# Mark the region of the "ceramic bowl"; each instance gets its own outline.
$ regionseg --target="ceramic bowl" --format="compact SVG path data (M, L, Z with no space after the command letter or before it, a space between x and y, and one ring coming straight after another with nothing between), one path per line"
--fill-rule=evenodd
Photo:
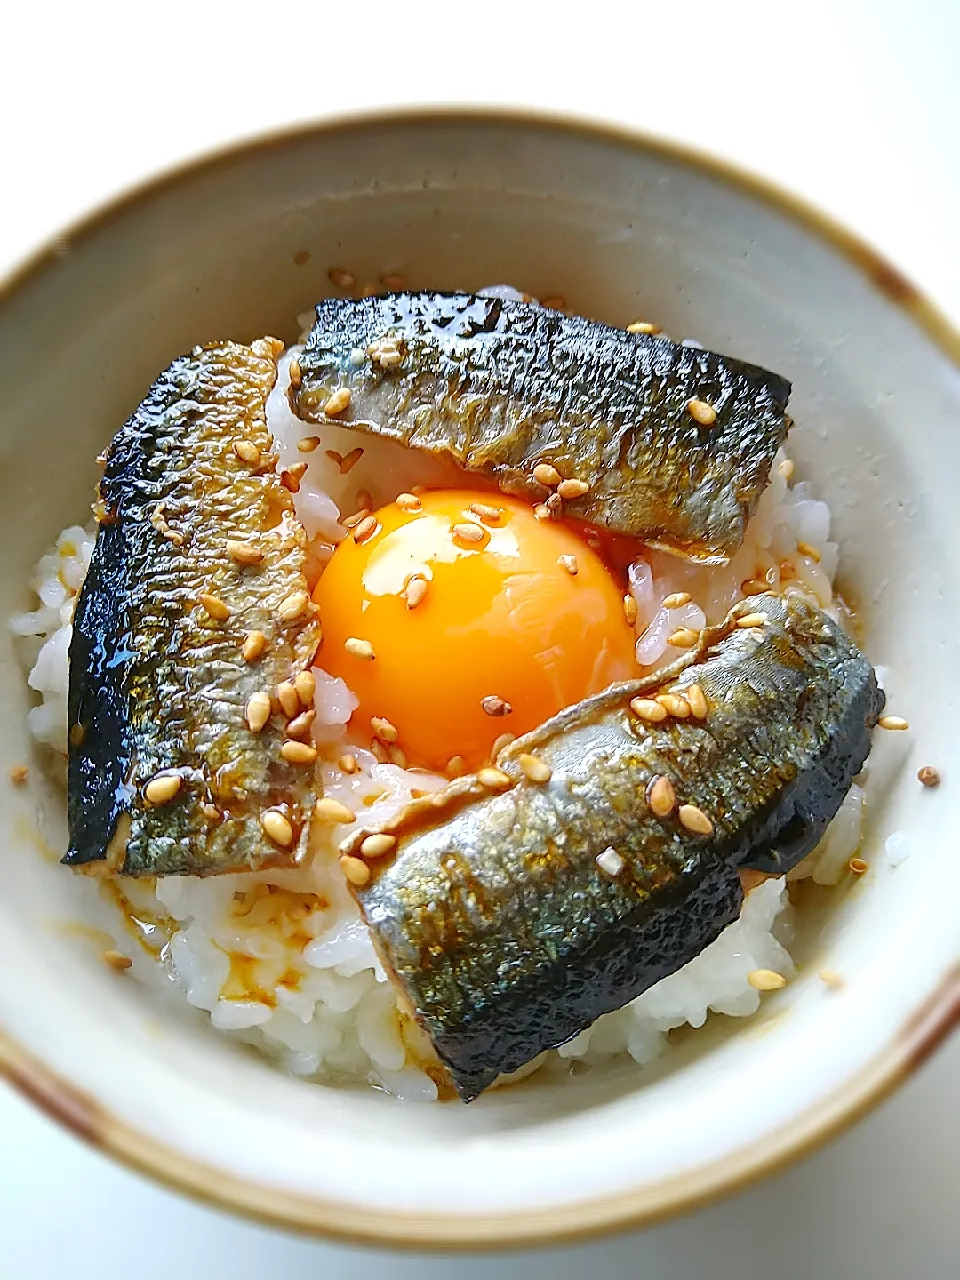
M748 1021L715 1019L650 1071L615 1064L558 1087L531 1082L464 1105L406 1105L374 1091L333 1089L290 1079L104 966L89 889L55 863L64 845L64 799L29 746L24 717L30 699L6 629L0 628L2 835L0 906L0 1069L51 1114L96 1146L191 1193L275 1222L360 1240L426 1245L503 1245L573 1236L660 1217L740 1185L818 1143L870 1107L940 1040L960 1008L960 897L954 891L960 751L953 657L960 626L959 339L902 278L852 237L788 198L707 159L624 133L530 117L448 113L384 116L320 125L241 147L157 180L72 230L7 283L0 299L0 616L27 607L30 569L64 524L85 520L97 474L95 456L173 356L212 336L295 335L295 317L329 289L328 267L349 267L362 281L399 270L416 286L471 287L507 280L537 295L563 294L575 310L623 325L638 316L784 373L794 383L792 456L831 504L842 553L841 585L856 605L868 654L886 669L890 711L910 719L909 733L881 735L871 767L866 874L851 891L822 895L798 911L800 976ZM936 792L919 786L916 769L930 762L944 774ZM7 788L7 769L29 760L27 786ZM844 976L843 990L829 990L816 974L825 965Z

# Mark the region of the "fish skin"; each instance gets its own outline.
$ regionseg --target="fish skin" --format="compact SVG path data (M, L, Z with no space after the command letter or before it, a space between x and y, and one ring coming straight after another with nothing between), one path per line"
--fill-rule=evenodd
M543 502L550 492L531 475L537 463L550 462L565 476L590 483L589 493L566 504L566 513L690 559L725 563L738 549L790 424L785 412L791 386L787 381L756 366L649 335L637 335L526 303L462 294L391 294L362 300L325 299L316 305L316 321L300 358L301 382L290 392L294 410L308 423L325 423L322 407L331 391L344 386L351 391L351 406L336 422L454 460L460 466L498 482L502 490ZM396 367L382 368L365 354L372 343L393 336L400 338L403 359ZM698 426L685 407L695 397L714 405L718 419L709 429Z
M724 624L705 633L700 646L657 675L614 687L567 710L501 751L496 766L510 777L510 788L493 796L473 776L452 782L438 798L423 798L379 829L398 836L397 856L390 863L373 862L374 880L354 892L385 966L430 1037L461 1098L469 1102L498 1077L572 1037L601 1014L622 1006L701 952L740 913L740 868L774 869L781 875L813 848L865 760L883 698L870 665L832 620L798 596L761 595L736 607ZM709 716L648 724L629 711L630 699L683 688L699 682L709 702ZM711 836L692 835L672 815L658 820L645 804L646 788L658 773L671 778L679 803L695 803L715 824ZM545 785L527 782L518 761L522 753L534 753L553 770ZM602 871L595 858L610 846L625 860L617 877ZM761 631L734 625L747 612L763 612L769 620Z
M256 737L248 730L243 713L251 692L267 690L308 666L322 637L314 608L294 623L280 623L276 605L299 587L304 590L305 533L294 516L290 495L278 479L264 412L282 343L264 338L248 346L227 342L201 347L172 363L110 445L100 486L98 535L88 573L78 599L70 649L68 795L70 847L63 862L91 871L129 875L206 874L294 864L304 859L314 798L313 771L289 765L278 755L284 728L276 715ZM272 845L258 824L264 806L285 804L296 836L288 850ZM175 771L182 780L180 793L167 804L150 806L143 787L159 771ZM227 538L254 540L264 553L260 565L240 567L226 552ZM244 662L239 647L250 629L263 630L271 645L257 662ZM219 597L233 610L225 622L214 622L197 601L203 591ZM253 442L263 455L258 465L240 461L232 447L241 438ZM214 803L222 817L212 822L200 806Z

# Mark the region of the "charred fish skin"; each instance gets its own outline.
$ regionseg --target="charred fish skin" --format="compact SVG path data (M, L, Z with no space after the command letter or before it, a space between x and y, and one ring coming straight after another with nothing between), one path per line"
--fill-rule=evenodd
M813 847L867 756L871 729L884 702L868 662L831 619L798 596L764 595L739 606L722 626L705 633L701 646L655 677L620 685L565 711L502 751L496 762L511 784L493 796L475 777L452 782L441 801L418 802L382 828L398 838L397 858L355 893L384 963L428 1033L461 1098L472 1100L497 1077L570 1038L604 1012L620 1007L701 952L740 912L740 867L787 869ZM689 689L697 683L707 703L707 714L650 723L634 714L630 701ZM657 777L669 778L676 799L665 816L654 815L647 797ZM527 782L519 758L532 753L551 770L546 783ZM702 833L683 825L681 806L691 803L706 820ZM764 616L763 626L738 627L747 610Z
M691 559L723 563L738 549L790 424L785 412L791 384L759 367L648 335L638 335L529 304L464 294L420 293L373 297L360 301L327 298L316 306L316 321L300 360L301 382L290 394L294 409L305 422L324 422L323 406L334 389L349 388L352 406L337 422L441 456L498 482L502 490L542 501L551 493L532 474L538 463L550 463L567 479L581 481L589 489L567 501L567 513ZM694 418L688 407L693 400L705 401L717 414L709 427Z
M253 692L268 692L312 662L321 634L303 577L306 537L293 512L291 497L278 478L264 411L282 344L264 338L248 346L227 342L200 347L168 367L108 449L98 505L100 526L90 568L78 599L70 648L68 794L70 845L65 864L132 875L207 874L297 863L304 858L314 798L313 771L289 764L280 756L284 727L275 714L257 735L247 725L244 708ZM278 844L261 829L263 811L277 807L290 826L290 842ZM258 661L244 662L240 646L254 629L268 639ZM279 607L300 591L304 608L292 618Z

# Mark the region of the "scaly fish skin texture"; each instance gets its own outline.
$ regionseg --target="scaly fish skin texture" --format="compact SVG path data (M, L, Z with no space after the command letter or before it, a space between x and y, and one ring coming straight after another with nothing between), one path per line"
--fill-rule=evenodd
M255 736L243 719L247 700L308 666L321 638L313 608L287 624L277 618L280 602L303 589L306 538L276 472L264 413L282 344L265 338L248 346L228 342L202 347L171 364L109 447L100 489L100 530L76 610L70 651L68 812L70 831L69 865L136 875L216 873L298 862L305 854L314 795L312 770L288 765L280 756L283 726L277 715ZM284 849L270 842L259 823L267 806L280 806L293 825L293 841ZM175 774L180 788L173 800L151 806L144 789L156 775ZM241 642L250 630L262 630L270 644L258 662L244 662ZM229 555L227 540L248 543L263 552L259 563L243 565ZM230 616L217 621L199 601L203 593L223 602ZM256 448L252 461L244 461L233 448L242 439Z
M565 504L569 514L692 559L722 563L735 552L768 479L771 463L790 426L785 412L791 385L779 376L740 361L522 303L462 294L422 293L374 297L360 301L328 299L316 305L317 319L300 360L301 381L291 394L295 409L305 421L323 423L323 405L333 389L349 388L352 404L337 422L449 458L470 471L495 479L503 490L543 501L551 493L532 476L537 463L552 463L564 477L589 483L589 492ZM714 406L717 420L709 427L698 425L686 407L695 398ZM395 340L398 358L382 353Z
M449 784L443 802L416 802L383 829L399 837L397 857L355 894L389 970L428 1033L460 1096L469 1102L496 1078L570 1038L604 1012L620 1007L698 954L739 914L741 866L786 871L815 845L869 752L870 731L884 703L869 663L831 619L796 596L763 595L742 604L691 653L657 676L615 687L566 711L501 751L497 766L512 779L508 790L493 796L471 777ZM706 695L709 715L649 724L630 711L630 700L684 689L697 682ZM657 775L671 779L679 805L694 804L711 820L712 835L694 835L672 814L658 819L646 803L647 789ZM553 772L546 784L527 782L517 759L522 753L536 754ZM606 872L596 858L610 847L624 862L618 874ZM735 618L749 611L766 615L764 627L738 629Z

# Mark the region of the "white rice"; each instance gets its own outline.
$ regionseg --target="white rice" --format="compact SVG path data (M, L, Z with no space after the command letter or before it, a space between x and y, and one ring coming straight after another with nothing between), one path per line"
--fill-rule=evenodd
M320 1080L372 1083L401 1098L426 1101L438 1097L424 1034L397 1010L394 994L339 871L331 835L319 834L310 870L212 878L168 877L123 887L139 918L156 918L155 959L145 962L187 1003L205 1012L216 1029L250 1044L296 1075ZM802 591L821 606L837 611L832 587L838 548L829 540L830 512L805 483L788 484L781 456L736 557L725 567L699 566L653 551L630 569L630 589L638 605L638 674L675 658L666 638L680 626L697 628L720 621L743 593L740 585L749 578L775 588ZM739 919L688 965L538 1061L594 1063L624 1054L642 1066L666 1050L668 1031L686 1024L699 1028L711 1012L746 1018L757 1010L761 996L746 980L752 969L772 969L790 978L795 970L787 949L791 911L784 879L768 879L748 893ZM65 757L67 728L67 659L74 602L90 559L95 533L71 526L39 564L32 584L41 606L11 622L17 635L28 638L29 683L42 699L28 714L33 736ZM453 467L365 437L363 457L346 477L324 451L350 452L357 437L332 423L323 433L294 501L318 559L325 562L344 532L339 515L355 510L357 489L368 490L376 507L416 483L431 487L458 483ZM357 757L359 772L349 776L328 764L321 766L324 791L361 815L363 826L381 820L418 791L440 787L444 779L378 763L370 752L350 743L348 721L357 700L344 683L317 669L315 738L336 755L347 750ZM864 800L862 788L854 785L820 846L790 876L835 884L860 844ZM305 459L296 449L305 427L292 414L285 395L293 349L285 354L267 412L283 466ZM130 915L117 912L117 946L136 954L135 975L144 970L143 952L132 943ZM692 602L667 610L663 600L683 590ZM339 827L338 841L352 829Z

